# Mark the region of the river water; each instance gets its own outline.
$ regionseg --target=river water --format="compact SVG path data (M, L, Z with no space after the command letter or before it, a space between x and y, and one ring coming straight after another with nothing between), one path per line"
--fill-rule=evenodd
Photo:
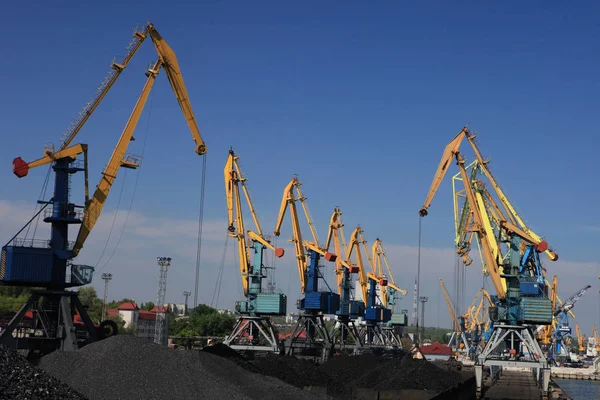
M570 396L575 400L587 400L600 399L600 381L576 380L570 380L556 379L555 382Z

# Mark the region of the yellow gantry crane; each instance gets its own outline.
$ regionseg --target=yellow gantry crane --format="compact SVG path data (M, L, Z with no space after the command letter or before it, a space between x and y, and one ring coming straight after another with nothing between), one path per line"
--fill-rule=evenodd
M466 126L460 131L446 147L443 154L436 172L430 189L424 204L420 211L420 216L426 216L431 202L449 167L452 159L459 153L458 150L465 137L475 152L478 167L484 174L490 182L508 216L511 218L511 224L517 226L536 242L542 242L541 237L531 230L524 222L504 193L498 184L487 166L489 162L483 158L475 141L476 135L471 134ZM557 261L558 255L550 249L546 249L545 252L551 261ZM463 175L465 185L472 180Z
M384 307L388 307L395 315L395 293L398 292L405 296L407 295L407 291L397 286L392 272L387 260L386 254L383 247L382 241L377 237L372 246L372 273L386 280L388 284L381 287L381 300ZM384 273L383 266L384 264L386 268L387 274Z
M366 345L375 346L380 346L388 348L401 348L401 342L398 334L389 323L392 321L392 311L388 308L381 305L381 299L378 303L377 287L383 288L388 285L388 281L386 277L382 275L376 275L373 260L370 259L369 250L365 239L361 227L357 226L351 234L347 251L346 260L350 261L354 253L359 271L359 280L361 296L365 306L364 317L364 325L361 326L361 335ZM371 271L367 271L363 258L362 251L364 251L371 267ZM400 321L401 324L406 321Z
M33 290L31 296L0 335L0 343L14 347L42 353L60 348L69 351L116 333L117 327L114 321L102 321L98 326L94 324L75 292L65 291L69 287L80 286L91 283L94 266L72 264L72 259L78 255L99 217L120 168L136 168L139 164L139 158L126 155L127 149L159 70L164 69L191 131L196 145L196 153L202 156L207 150L199 131L175 54L151 23L142 31L136 32L129 46L127 55L121 63L112 63L112 70L101 85L93 99L89 101L64 134L60 148L56 152L53 145L45 147L43 158L26 163L20 156L13 160L13 173L20 178L26 176L31 168L52 164L55 171L54 197L48 202L38 202L44 205L28 224L42 212L48 205L52 204L52 211L44 216L44 221L51 224L51 237L43 247L25 246L21 243L10 244L18 234L3 248L0 263L0 280L9 284L18 280L20 285L47 288L45 292ZM88 146L84 144L71 145L73 140L102 100L143 42L149 35L158 54L158 60L146 71L147 80L92 197L89 196L87 154ZM85 206L79 207L70 202L70 175L83 170L85 177ZM32 327L43 334L21 338L16 342L12 334L30 308L34 315ZM69 227L73 224L81 224L73 247L68 243ZM76 159L82 153L84 158L84 167L75 164ZM82 324L74 323L72 315L78 311ZM12 257L19 252L21 258ZM43 316L37 310L44 310ZM78 208L83 208L83 216Z
M585 339L582 334L580 328L578 324L576 324L576 330L578 341L578 348L580 353L584 353L586 350L586 348L584 343Z
M102 177L91 199L88 198L87 175L86 171L86 200L84 210L84 220L81 226L72 252L77 256L98 219L103 208L118 171L121 167L134 169L139 166L139 158L126 155L127 149L156 78L161 68L165 70L166 74L186 120L196 146L195 150L197 154L202 155L206 153L207 148L200 133L183 78L175 53L158 32L153 24L148 24L143 30L135 33L127 55L121 63L113 63L111 67L113 71L98 90L98 94L85 106L83 111L68 129L59 150L55 153L52 147L45 148L44 157L28 163L19 157L13 161L13 172L20 178L26 176L29 169L51 163L58 159L66 157L74 157L83 152L86 157L87 145L78 144L68 147L88 119L120 75L144 40L150 37L158 55L158 59L146 73L147 80L107 165L102 173Z
M269 293L263 290L263 281L266 277L263 259L265 249L271 249L279 259L284 255L284 249L274 247L264 236L246 184L247 179L243 175L238 161L239 157L230 149L224 169L224 175L228 220L228 235L237 239L240 273L245 300L236 302L236 310L240 315L231 334L225 339L224 343L237 350L279 352L279 343L277 334L271 323L269 316L285 316L287 309L287 297L280 293ZM241 191L245 198L255 226L255 231L245 229L242 204Z
M482 258L497 295L493 309L493 326L485 347L478 356L475 364L477 396L481 396L483 385L483 367L502 365L506 361L495 358L494 354L507 337L515 338L519 337L528 350L528 355L513 362L525 365L536 364L542 373L542 396L548 396L550 373L548 363L530 325L547 325L552 323L553 314L550 301L545 294L545 272L539 260L539 253L545 252L552 261L559 258L539 236L526 226L506 197L489 170L467 128L463 128L455 138L446 146L425 201L419 212L422 217L426 216L432 200L453 159L455 159L464 185L464 195L469 209L463 208L457 228L457 237L468 243L472 236L467 235L468 230L474 232L481 250ZM469 175L466 168L467 162L458 150L462 140L467 137L476 154L479 166L490 182L509 218L501 218L495 232L493 214L486 203L486 195L473 180L473 174ZM468 251L468 245L461 247L457 238L458 253L463 256L463 262L469 264L469 258L464 256ZM520 351L512 343L509 354L515 354ZM455 218L457 214L455 206Z
M339 256L335 260L337 285L340 298L340 307L336 314L336 323L333 327L330 334L335 346L343 349L348 348L353 348L357 353L364 344L357 325L355 322L359 317L363 316L365 307L363 302L353 298L353 275L359 272L359 267L351 263L350 259L344 259ZM347 247L344 235L342 217L342 213L339 207L335 207L330 220L329 228L325 246L325 250L329 251L332 241L334 248L335 254L344 254L344 251ZM353 341L346 341L350 337Z
M294 243L298 270L301 286L301 293L305 296L298 301L298 309L302 311L299 319L285 345L287 354L291 355L298 351L310 349L318 351L323 359L327 359L332 353L334 349L334 343L326 328L323 316L336 314L340 305L340 295L331 291L320 291L319 282L323 277L319 263L322 258L330 262L335 262L338 256L329 252L320 246L316 230L309 212L305 197L300 190L301 184L297 177L293 177L284 189L279 214L274 232L274 236L279 236L286 211L289 207L291 217L293 236L290 241ZM300 201L313 237L313 242L304 240L303 239L295 201Z

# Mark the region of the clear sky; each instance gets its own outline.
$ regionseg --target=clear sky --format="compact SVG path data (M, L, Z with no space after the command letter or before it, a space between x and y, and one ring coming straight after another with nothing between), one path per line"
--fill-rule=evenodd
M559 263L545 263L550 274L559 274L559 293L564 299L587 282L595 286L580 302L578 320L588 333L593 323L600 324L598 291L600 222L597 153L598 143L600 8L595 2L453 2L441 1L405 2L387 1L305 2L247 1L149 2L10 2L3 5L0 20L3 45L0 84L0 131L2 135L0 179L1 240L7 241L31 215L47 170L41 167L20 180L11 174L11 160L20 155L28 161L41 156L45 142L56 142L108 72L112 56L122 56L135 25L151 21L176 52L202 134L209 148L206 189L205 238L200 301L210 303L222 256L226 225L222 170L230 145L239 153L265 231L272 231L283 188L294 173L298 173L322 239L333 207L341 206L347 234L360 223L369 242L379 236L387 246L398 283L411 291L401 306L412 308L412 281L415 275L418 215L445 144L467 123L478 135L479 144L502 187L532 228L545 237L561 256ZM86 243L80 261L100 266L94 285L101 289L100 272L113 272L110 298L133 297L143 302L155 298L157 275L155 256L173 256L167 293L168 301L183 301L182 290L193 290L201 157L197 157L183 116L162 72L140 121L130 152L145 155L139 171L121 171L100 222ZM151 44L146 42L77 138L90 146L91 186L95 185L145 81L144 68L157 57ZM443 304L437 300L439 276L452 282L453 223L450 179L443 184L423 224L423 294L436 299L427 315L428 325L449 325ZM230 242L218 307L229 307L239 295L239 283ZM278 263L277 282L290 296L290 312L299 293L298 279L290 247L286 258ZM469 269L471 295L476 292L482 275L476 265ZM122 239L118 240L135 187L135 199ZM82 202L81 176L73 193ZM290 224L286 219L282 238L290 237Z

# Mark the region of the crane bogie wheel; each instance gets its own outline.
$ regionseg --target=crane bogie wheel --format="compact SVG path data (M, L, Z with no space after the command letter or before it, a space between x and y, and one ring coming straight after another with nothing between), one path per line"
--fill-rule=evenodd
M100 335L103 339L108 337L117 335L118 333L118 327L115 321L109 320L105 320L100 323L99 329L100 327Z

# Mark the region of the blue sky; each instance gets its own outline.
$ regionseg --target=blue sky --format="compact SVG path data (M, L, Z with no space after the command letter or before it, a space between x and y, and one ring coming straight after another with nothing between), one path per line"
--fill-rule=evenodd
M299 174L321 237L325 238L328 219L334 206L341 206L348 235L354 225L361 224L370 242L377 236L398 250L396 280L411 286L416 260L411 256L417 243L418 213L445 145L466 123L478 133L479 144L499 182L528 223L560 253L563 271L546 265L565 282L563 298L588 282L595 284L593 293L581 300L582 311L598 320L598 259L596 249L600 234L596 154L600 82L598 5L590 1L568 6L561 2L420 2L416 4L387 1L330 3L236 2L215 1L170 3L152 1L119 3L39 2L4 4L0 22L4 43L0 93L0 128L3 134L0 200L5 202L6 210L23 210L23 202L34 206L47 169L39 168L20 181L11 174L11 160L18 155L28 160L40 157L45 142L56 142L107 73L113 56L123 55L134 26L150 19L176 52L202 134L209 147L205 220L215 234L214 256L203 263L206 288L212 291L223 245L219 230L226 213L221 172L230 146L239 153L265 231L272 231L283 188L294 173ZM155 257L160 254L141 252L135 244L174 253L186 234L192 247L193 225L197 215L201 160L195 153L188 129L164 73L160 74L129 151L145 155L141 170L127 173L120 210L127 209L139 173L133 211L143 227L185 226L182 238L138 237L129 225L108 269L124 278L110 282L115 297L131 295L145 301L155 297ZM145 67L157 57L151 44L146 42L77 138L90 146L91 186L97 180L143 86ZM423 244L433 252L451 249L453 237L451 186L447 178L423 223ZM105 245L125 173L121 171L97 232L92 233L82 255L93 265ZM190 288L195 249L174 266L169 285L174 301L181 301L179 293ZM423 290L436 293L438 274L451 281L453 260L432 261L424 269L433 277ZM235 299L236 265L229 265L223 306ZM287 265L279 280L297 292L295 267ZM1 231L3 241L21 226L16 220ZM581 277L563 272L567 265L581 272ZM118 233L113 232L107 252L112 252ZM477 282L481 273L474 268L469 274ZM144 276L149 284L131 285ZM282 237L291 234L287 220ZM410 295L403 301L408 309L412 303Z

